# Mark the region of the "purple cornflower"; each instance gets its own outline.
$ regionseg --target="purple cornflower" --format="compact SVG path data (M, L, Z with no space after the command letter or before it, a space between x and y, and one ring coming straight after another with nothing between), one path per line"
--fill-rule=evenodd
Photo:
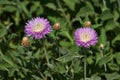
M30 36L36 39L40 39L45 37L45 35L50 33L52 31L51 26L48 20L44 18L43 18L38 17L34 18L26 23L25 28L25 32L27 36Z
M82 28L80 28L75 31L75 42L77 46L82 46L86 48L91 47L89 46L95 45L98 41L98 37L96 31L94 29L86 27Z

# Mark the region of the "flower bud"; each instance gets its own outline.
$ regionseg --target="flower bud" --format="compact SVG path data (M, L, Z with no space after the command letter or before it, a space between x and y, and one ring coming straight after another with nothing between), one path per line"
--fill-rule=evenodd
M91 22L90 21L86 21L84 24L84 27L90 27L91 26Z
M100 48L103 50L105 46L103 45L105 44L100 44Z
M61 26L60 28L60 23L56 22L53 27L55 30L60 30Z
M21 45L26 46L26 47L29 46L29 42L28 37L23 37L22 40Z

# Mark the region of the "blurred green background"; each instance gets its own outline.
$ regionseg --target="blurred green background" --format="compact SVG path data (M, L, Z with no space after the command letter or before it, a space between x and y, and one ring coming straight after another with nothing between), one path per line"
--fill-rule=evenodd
M91 21L92 25L91 27L97 31L99 38L99 40L96 46L90 48L87 57L87 74L88 80L120 80L120 0L0 0L0 80L83 80L83 65L82 50L81 46L79 49L75 44L74 39L74 33L76 29L83 26L86 21ZM35 40L29 37L30 46L28 47L21 45L21 40L25 35L24 30L26 22L31 19L38 16L46 18L49 20L52 26L59 21L61 29L57 31L53 29L53 30L47 37L45 41L45 48L50 64L48 64L45 58L44 52L44 48L41 40Z

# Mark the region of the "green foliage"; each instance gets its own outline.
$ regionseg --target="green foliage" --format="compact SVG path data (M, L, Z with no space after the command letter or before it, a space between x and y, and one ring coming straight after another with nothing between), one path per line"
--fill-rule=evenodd
M75 46L74 35L74 31L78 28L84 25L84 21L91 21L92 25L91 27L97 31L99 40L96 46L91 47L87 54L87 80L120 80L120 0L0 0L0 80L83 80L83 48ZM21 44L22 37L25 36L24 30L26 22L36 16L48 18L52 26L57 22L60 22L61 29L57 31L53 30L50 34L46 36L45 42L44 46L42 40L35 40L29 37L30 46L26 47ZM45 52L47 55L46 57Z

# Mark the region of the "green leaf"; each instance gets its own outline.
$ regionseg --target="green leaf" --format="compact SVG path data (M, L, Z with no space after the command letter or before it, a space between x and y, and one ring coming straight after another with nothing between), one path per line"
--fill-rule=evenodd
M117 1L115 0L110 0L110 4L112 4L113 3Z
M99 1L97 0L92 0L95 6L100 7L101 5Z
M3 5L16 5L16 3L12 1L4 0L5 1L1 0L0 0L0 4Z
M111 10L106 9L108 10L104 10L100 16L100 17L103 21L106 20L114 18L113 17L113 16L110 11Z
M96 61L96 63L97 65L99 61L102 57L101 53L96 53L96 59L95 57Z
M82 61L77 61L77 59L75 63L74 61L73 67L74 73L78 73L82 70L82 66L80 66L80 62ZM79 60L79 59L78 58L78 60Z
M87 6L80 8L80 9L77 14L76 16L85 16L83 17L87 16L92 15L94 14L94 10L93 10L88 6Z
M25 78L25 74L23 74L20 70L18 73L18 76L22 77L20 78Z
M117 64L113 63L108 63L108 67L112 70L117 71L119 71L119 66Z
M98 63L99 65L99 66L103 65L107 63L113 59L113 55L110 53L105 55L104 54L103 58L100 59Z
M70 47L71 46L70 42L66 41L60 41L60 45L64 47Z
M92 4L90 2L86 1L86 6L85 6L81 8L80 9L77 14L76 17L83 16L85 17L88 16L95 14L94 12L94 8Z
M115 46L116 46L116 44L120 45L118 43L120 40L120 35L117 35L112 41L112 45ZM118 41L118 42L117 43L117 41Z
M18 10L17 10L15 14L15 16L13 16L15 20L15 24L18 25L19 25L20 21L20 14Z
M78 1L80 0L63 0L68 7L72 10L74 11L75 9L75 4L80 2Z
M116 21L110 20L106 23L105 27L106 31L114 29L116 27L115 22Z
M36 1L37 2L32 3L35 5L31 6L30 11L30 13L32 13L36 11L37 10L38 10L39 5L40 7L40 3Z
M47 3L46 6L51 9L54 10L56 10L56 8L55 4L51 3Z
M107 38L105 29L103 27L101 30L101 34L99 38L99 43L107 45L106 44Z
M114 13L114 19L116 22L119 18L120 16L118 11L117 13L116 9L113 13Z
M72 46L71 44L70 51L73 53L79 52L79 47L73 44Z
M39 8L38 8L36 13L38 16L45 13L43 13L44 11L44 9L41 4L40 6L39 4Z
M88 64L92 64L94 61L93 62L93 58L94 57L90 56L86 58L88 59L87 60Z
M120 79L120 75L118 73L114 72L114 73L109 74L111 73L107 74L105 74L106 80L119 80Z
M55 65L54 63L54 71L55 71L62 74L65 73L66 73L66 69L64 64L60 63L56 63Z
M9 75L7 76L11 77L14 76L14 72L18 70L14 68L10 68L12 69L9 69L8 73Z
M114 56L118 64L120 65L120 53L115 53Z
M1 57L0 55L1 59L2 59L9 64L14 67L18 67L12 60L11 58L7 56L2 54L3 53L0 53Z
M13 11L17 10L17 8L13 6L6 6L2 9L5 11L10 12L15 12Z
M18 4L23 11L24 13L25 11L25 14L29 17L33 16L29 13L29 12L27 8L27 4L30 2L26 1L22 2L18 1Z
M61 31L63 32L59 33L60 35L64 36L69 39L70 43L68 44L72 43L70 44L74 44L74 40L73 39L68 31Z
M12 67L11 66L11 65L2 61L1 63L0 61L0 70L7 70L8 72L8 68Z
M36 80L42 80L42 78L38 77L40 76L32 75L32 77Z
M32 55L37 59L41 58L40 57L40 49L38 49L37 52L36 52Z
M74 59L75 58L80 58L82 56L77 55L73 54L75 55L71 54L66 54L68 55L65 55L56 59L57 60L64 63L68 62Z
M95 24L91 26L91 27L95 29L96 28L100 27L102 24Z
M90 79L91 80L101 80L101 77L93 75Z
M0 38L4 37L7 33L7 29L5 27L1 29L0 32Z
M94 11L94 7L92 3L88 1L86 1L86 5L89 6L92 11Z

